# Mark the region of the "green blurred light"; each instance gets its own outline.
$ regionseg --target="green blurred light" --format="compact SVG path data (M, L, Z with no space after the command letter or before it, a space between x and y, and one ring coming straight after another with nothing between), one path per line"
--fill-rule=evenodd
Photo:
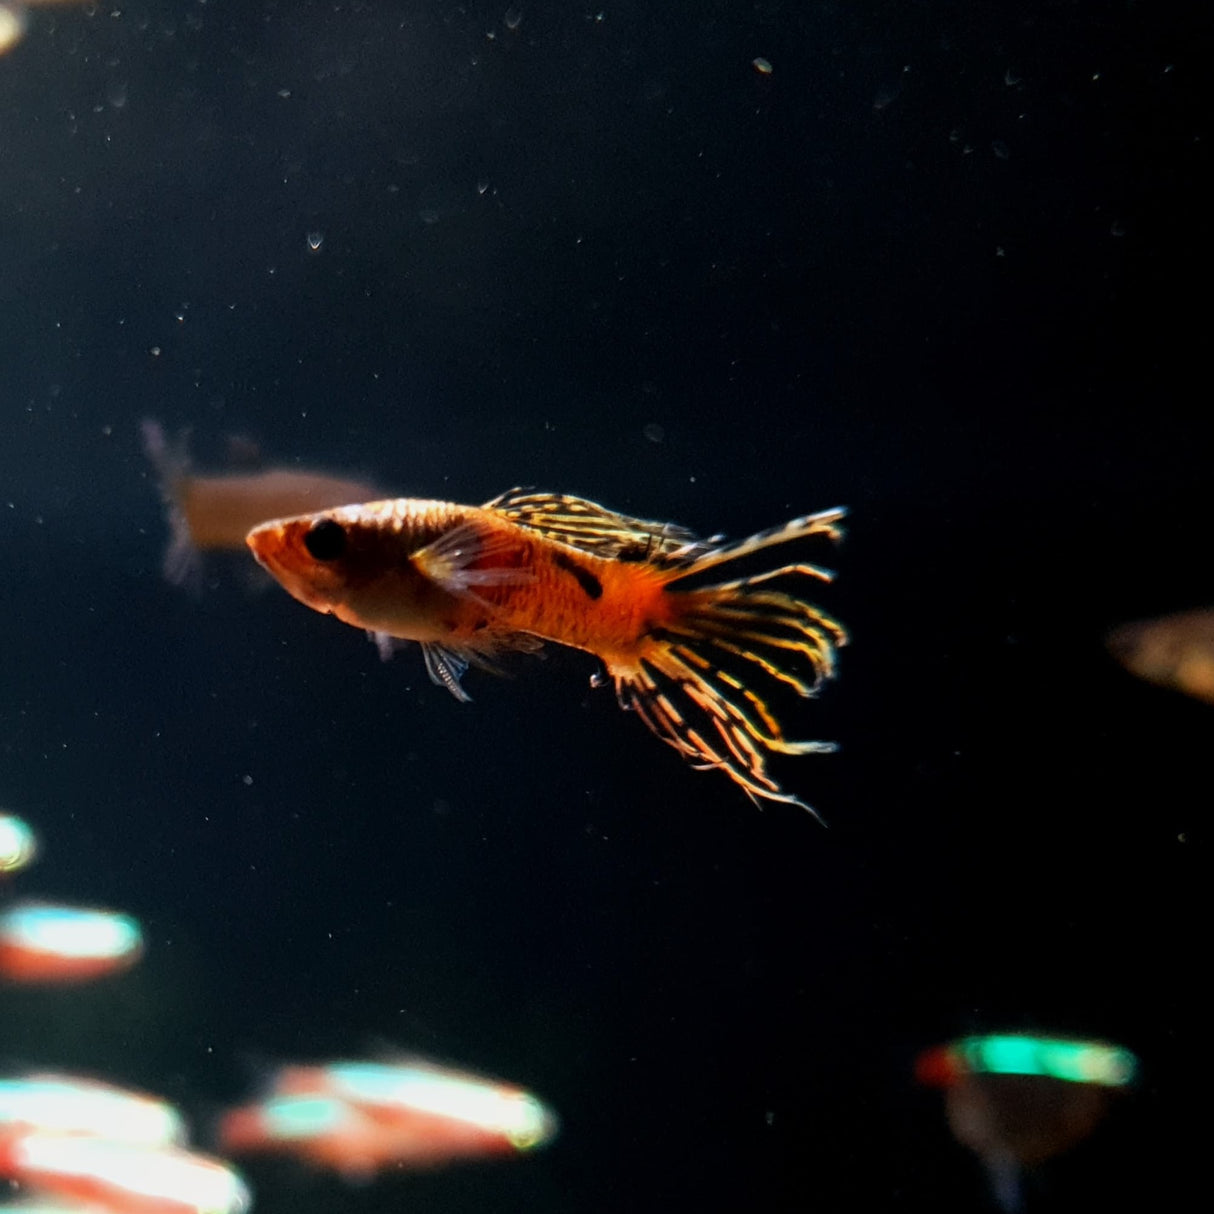
M1129 1050L1104 1043L1068 1039L1007 1034L962 1038L953 1047L970 1073L1036 1075L1065 1081L1113 1087L1125 1086L1133 1082L1138 1066L1137 1059Z

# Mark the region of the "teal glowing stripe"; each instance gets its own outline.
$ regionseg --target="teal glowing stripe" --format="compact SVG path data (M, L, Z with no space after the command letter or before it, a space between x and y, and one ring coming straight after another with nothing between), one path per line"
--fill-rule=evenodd
M964 1038L954 1043L953 1049L970 1073L1037 1075L1065 1081L1113 1087L1126 1086L1132 1082L1138 1069L1137 1058L1127 1049L1098 1042L1019 1035L993 1035Z
M307 1096L284 1096L268 1099L261 1107L261 1114L267 1125L270 1136L277 1140L306 1140L349 1128L362 1120L345 1103L328 1098Z

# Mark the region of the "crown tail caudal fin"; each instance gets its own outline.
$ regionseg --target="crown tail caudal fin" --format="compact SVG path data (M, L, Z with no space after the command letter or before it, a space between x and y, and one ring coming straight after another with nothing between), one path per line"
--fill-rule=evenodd
M835 743L788 740L768 700L782 688L808 698L835 675L837 649L848 641L844 626L796 592L804 578L828 583L834 574L818 565L798 563L707 586L680 590L679 583L767 548L819 534L840 539L843 509L802 517L744 540L706 551L674 573L666 587L667 619L645 637L635 661L610 669L622 708L635 710L650 729L698 767L721 769L753 798L795 804L819 816L796 796L785 792L767 770L768 756L832 752Z

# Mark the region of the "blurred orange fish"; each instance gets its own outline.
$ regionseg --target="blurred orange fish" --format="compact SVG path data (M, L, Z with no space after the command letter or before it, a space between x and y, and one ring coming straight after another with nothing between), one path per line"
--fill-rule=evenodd
M227 1110L219 1121L217 1136L222 1150L235 1155L269 1153L290 1154L312 1166L333 1171L352 1181L364 1181L388 1166L415 1163L413 1146L390 1127L382 1127L347 1103L323 1097L297 1096L272 1096L258 1103Z
M766 769L769 755L833 751L833 743L789 741L764 696L747 685L752 678L809 697L835 673L836 648L846 642L845 628L794 591L805 580L830 581L830 571L802 562L705 586L703 576L766 549L812 536L840 537L841 508L806 516L732 544L700 540L682 527L625 516L583 499L514 489L480 507L414 499L371 502L266 523L250 532L247 542L261 564L299 601L376 635L421 642L428 674L460 700L469 699L459 681L470 663L493 670L493 658L507 650L535 651L545 639L592 653L604 663L623 709L634 709L652 731L698 766L723 770L752 797L809 806L784 791Z
M1214 608L1173 614L1156 619L1126 624L1111 631L1105 640L1109 651L1129 672L1145 680L1214 704Z
M324 1065L295 1065L282 1068L274 1078L271 1095L256 1104L229 1110L219 1122L219 1138L225 1152L285 1152L353 1179L364 1179L387 1166L412 1169L434 1167L464 1159L509 1155L528 1151L550 1142L558 1130L556 1116L533 1095L517 1087L417 1059L397 1062L340 1061Z
M172 447L159 423L147 418L140 424L144 451L156 471L168 513L171 534L162 569L167 580L176 585L191 583L199 576L199 550L242 550L249 530L267 520L364 500L380 495L380 490L367 482L299 468L271 468L253 472L206 475L193 472L183 442Z

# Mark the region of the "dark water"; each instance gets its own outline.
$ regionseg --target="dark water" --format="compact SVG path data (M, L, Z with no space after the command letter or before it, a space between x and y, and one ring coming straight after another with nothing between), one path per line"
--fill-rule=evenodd
M1110 624L1210 601L1209 215L1195 184L1209 171L1208 16L1198 4L705 3L528 4L511 32L503 3L134 3L35 11L26 41L0 62L0 803L37 824L46 853L22 891L128 908L146 923L149 955L131 976L71 992L0 991L3 1060L87 1069L166 1092L205 1124L277 1061L406 1047L518 1080L557 1107L564 1135L534 1158L352 1188L287 1167L250 1166L259 1210L580 1211L987 1209L979 1165L949 1138L937 1096L912 1085L915 1052L964 1031L1023 1027L1112 1038L1143 1058L1146 1081L1092 1140L1044 1172L1031 1209L1159 1206L1188 1188L1198 1124L1196 970L1209 945L1193 920L1205 850L1212 709L1131 680L1101 648ZM794 735L840 739L839 756L788 761L777 774L830 822L778 805L759 812L722 777L693 772L587 682L595 663L574 652L515 662L509 681L472 672L468 707L427 681L416 651L383 665L359 634L245 582L244 562L211 562L206 593L193 599L160 579L165 528L136 434L142 416L192 428L199 463L221 464L226 434L253 434L270 456L372 476L398 493L477 503L516 483L581 494L624 510L736 536L835 503L852 511L836 584L818 597L853 629L840 682L793 721Z

